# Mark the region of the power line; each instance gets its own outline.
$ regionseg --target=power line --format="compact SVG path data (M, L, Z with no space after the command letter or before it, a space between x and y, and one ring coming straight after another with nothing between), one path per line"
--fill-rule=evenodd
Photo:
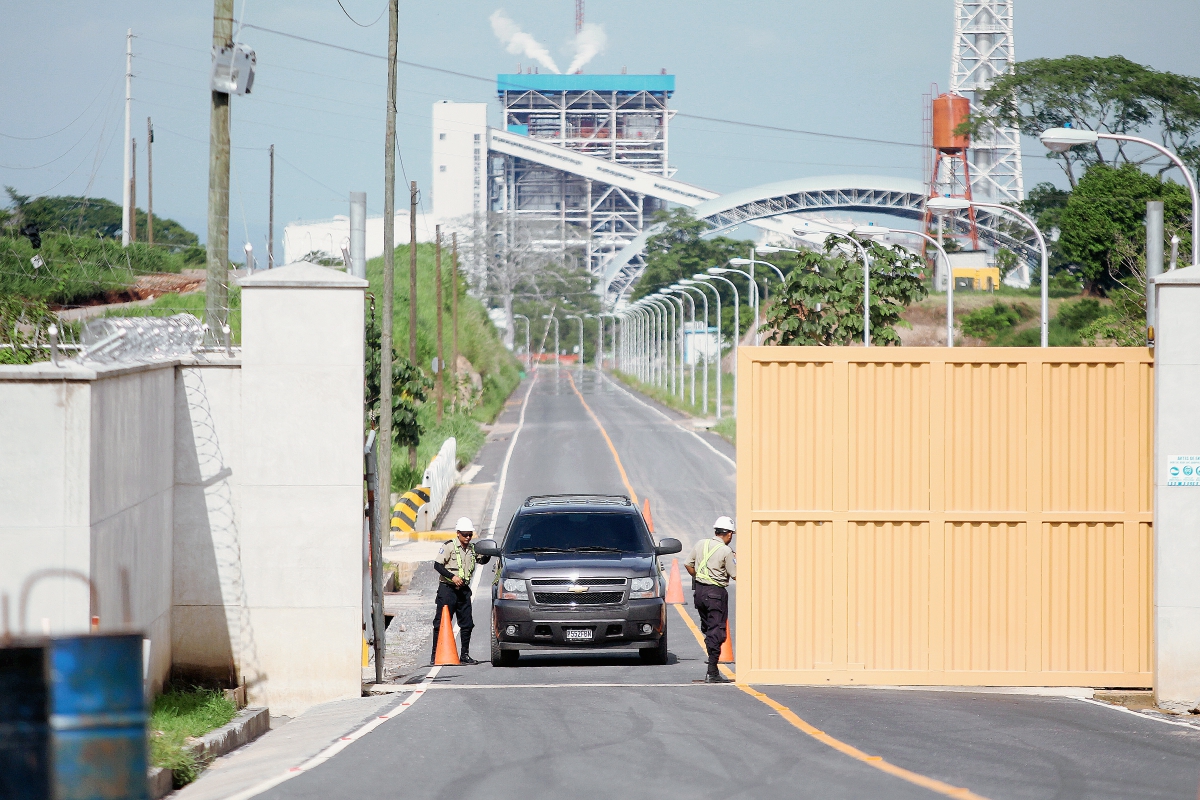
M386 3L380 14L375 21L369 24L365 25L354 19L345 8L341 0L337 0L339 6L347 18L356 25L363 28L371 28L381 20L388 7Z
M681 117L725 124L794 134L868 143L925 149L927 145L905 142L859 137L775 126L711 117L680 112L676 112L676 116Z
M69 123L58 130L51 133L39 136L27 137L18 136L0 133L0 137L22 141L34 141L49 138L68 129L81 119L95 103L104 92L103 84L100 89L85 109L74 119Z
M305 177L329 191L340 200L345 200L345 194L336 190L315 178L291 162L277 152L275 156Z

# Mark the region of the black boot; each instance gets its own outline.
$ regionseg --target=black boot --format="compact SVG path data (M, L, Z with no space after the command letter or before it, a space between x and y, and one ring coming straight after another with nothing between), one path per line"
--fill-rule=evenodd
M461 665L475 665L480 663L469 656L469 646L471 637L472 629L461 630L462 651L459 660Z
M727 684L734 682L727 678L718 671L714 671L707 674L704 681L707 684Z

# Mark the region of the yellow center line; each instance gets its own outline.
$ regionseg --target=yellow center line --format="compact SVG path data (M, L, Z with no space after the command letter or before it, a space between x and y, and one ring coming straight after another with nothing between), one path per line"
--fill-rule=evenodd
M587 403L576 385L569 370L567 376L573 390L579 399L585 410L598 427L611 452L623 482L635 505L639 500L636 492L632 487L614 444L598 418Z
M942 781L911 771L890 763L879 756L872 756L818 729L795 714L791 709L744 683L738 683L736 687L771 708L792 725L804 733L841 753L893 776L946 796L963 800L988 800L964 787L956 787ZM617 451L605 429L578 389L571 374L567 372L568 380L584 408L595 423L606 441L625 485L635 503L637 496L630 483ZM694 635L702 650L706 652L706 645L702 634L697 625L681 607L676 605L677 610ZM725 665L718 666L727 677L736 680L736 674Z

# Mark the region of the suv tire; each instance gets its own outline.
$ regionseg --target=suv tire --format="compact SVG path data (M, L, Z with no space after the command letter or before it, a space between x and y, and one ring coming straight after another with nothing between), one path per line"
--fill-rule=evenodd
M668 662L668 641L667 632L664 626L664 631L658 642L658 646L654 648L644 648L639 650L639 655L644 662L656 665L666 665Z
M494 624L491 626L490 639L490 662L493 667L513 667L517 665L519 658L519 651L511 650L503 650L500 648Z

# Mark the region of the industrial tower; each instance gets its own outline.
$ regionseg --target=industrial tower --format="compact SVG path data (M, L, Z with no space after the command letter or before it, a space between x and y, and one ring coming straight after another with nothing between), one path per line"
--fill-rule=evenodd
M1010 71L1015 61L1013 30L1013 0L955 0L955 35L951 71L950 94L964 96L970 100L973 114L983 110L980 102L982 94L991 84L994 77ZM1024 197L1019 130L1012 128L989 128L973 138L971 149L971 185L973 198L981 201L1002 203L1022 201Z

